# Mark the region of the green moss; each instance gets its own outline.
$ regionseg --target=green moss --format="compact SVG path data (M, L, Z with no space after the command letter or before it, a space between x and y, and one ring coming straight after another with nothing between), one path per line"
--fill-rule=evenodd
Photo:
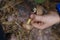
M36 2L34 3L40 4L46 1L44 0L33 0Z

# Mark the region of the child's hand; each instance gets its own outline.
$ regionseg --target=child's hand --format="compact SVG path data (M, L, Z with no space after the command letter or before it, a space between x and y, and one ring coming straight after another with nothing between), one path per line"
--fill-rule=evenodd
M60 19L59 18L58 14L53 14L55 15L51 14L49 15L40 16L36 15L31 15L32 20L33 19L31 23L34 27L40 29L44 29L49 27L59 22ZM52 12L50 13L54 13L56 12Z

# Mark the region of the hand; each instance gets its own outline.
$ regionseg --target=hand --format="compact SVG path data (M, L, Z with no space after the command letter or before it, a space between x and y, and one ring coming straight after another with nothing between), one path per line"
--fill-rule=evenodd
M33 19L31 23L33 27L34 26L36 28L40 29L44 29L49 27L59 22L60 19L59 18L58 14L50 14L48 15L41 16L35 15L31 15L32 20ZM49 12L52 13L56 13L54 12Z

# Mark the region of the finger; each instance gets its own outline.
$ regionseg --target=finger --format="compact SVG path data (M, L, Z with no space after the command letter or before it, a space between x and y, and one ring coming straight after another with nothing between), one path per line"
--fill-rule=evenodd
M35 16L34 20L38 21L42 21L43 20L43 16L41 16L35 15Z
M31 14L30 17L32 19L34 19L35 15L36 14Z
M35 15L31 15L32 20L33 18L32 22L33 20L37 21L46 22L50 19L49 16L45 15L43 16Z
M33 20L30 22L33 23L42 24L40 25L44 24L44 22Z
M48 26L46 25L41 26L41 25L34 23L36 24L32 24L35 28L43 30L44 29L48 28Z
M53 25L48 24L44 24L40 26L39 29L45 29L51 27Z
M32 23L32 26L38 29L39 29L39 27L40 25L36 23Z
M33 27L37 28L38 29L42 29L42 30L47 28L51 26L48 22L47 24L45 23L35 23L33 20L31 23Z
M35 20L39 21L42 20L43 16L39 16L39 15L32 14L30 17Z
M39 29L41 25L45 24L43 23L41 23L33 21L31 23L32 26Z

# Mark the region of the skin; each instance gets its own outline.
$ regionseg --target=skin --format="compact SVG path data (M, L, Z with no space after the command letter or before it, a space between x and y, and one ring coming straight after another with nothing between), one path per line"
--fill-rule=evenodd
M60 18L58 14L57 13L57 12L50 11L49 13L51 14L41 16L37 15L31 15L32 22L31 20L32 27L33 26L38 29L44 29L50 27L55 24L56 24L60 22Z

